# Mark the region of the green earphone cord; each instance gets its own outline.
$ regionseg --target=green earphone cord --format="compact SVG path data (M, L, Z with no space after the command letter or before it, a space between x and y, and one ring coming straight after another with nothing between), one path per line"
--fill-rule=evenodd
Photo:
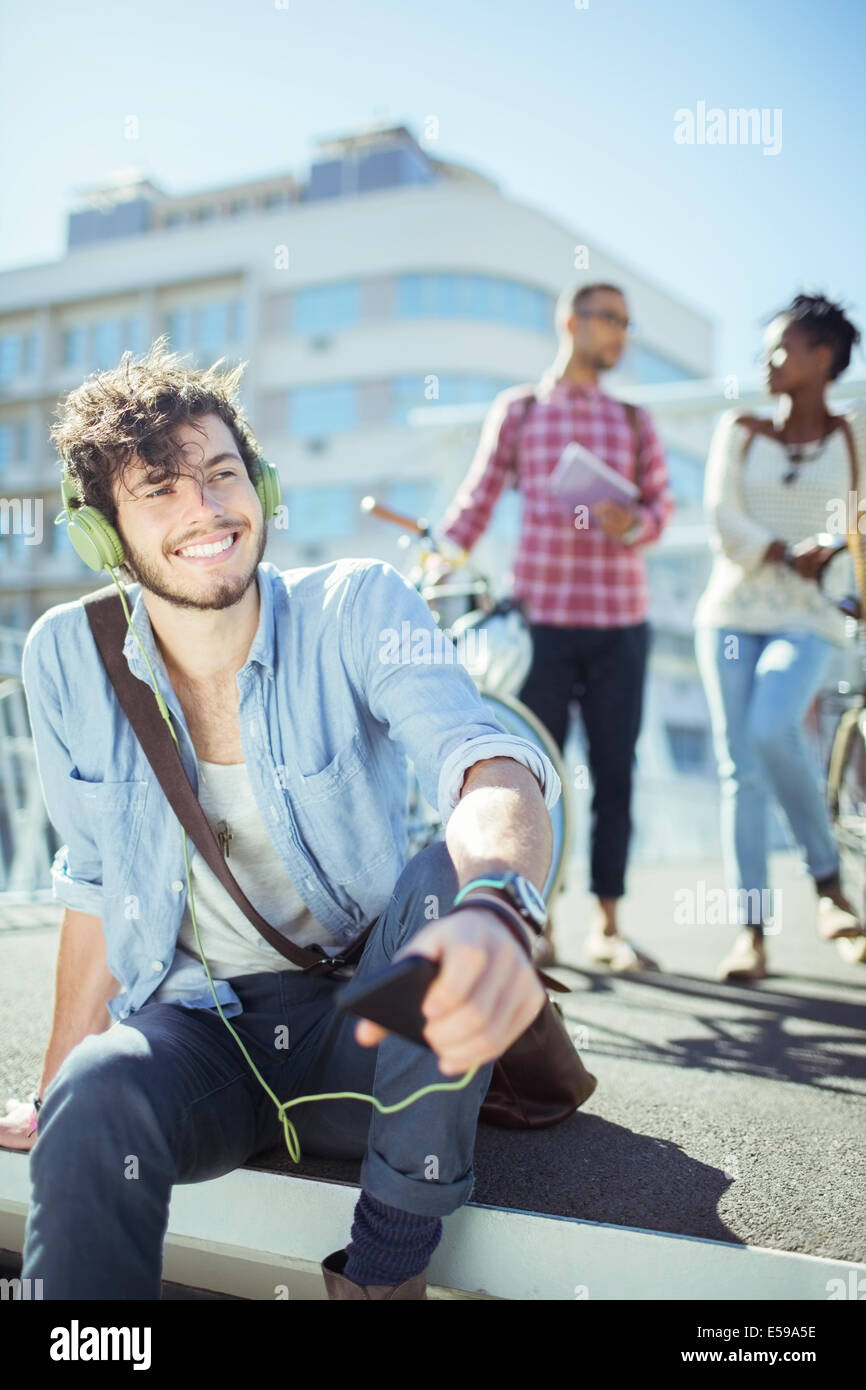
M181 827L184 840L184 855L192 921L197 945L212 990L219 1015L235 1039L254 1074L275 1105L282 1123L288 1152L294 1162L300 1162L300 1147L296 1129L285 1112L294 1106L316 1100L356 1099L369 1101L382 1114L390 1114L405 1108L429 1093L439 1091L456 1091L468 1085L478 1071L477 1067L470 1068L459 1081L428 1084L403 1100L390 1105L384 1105L374 1096L351 1092L327 1093L298 1097L286 1102L280 1102L254 1064L243 1042L223 1012L201 944L195 913L194 896L191 880L186 829ZM133 625L123 590L113 570L109 570L119 592L128 624L139 645L151 676L153 688L160 711L167 724L178 751L179 745L164 698L159 690L152 667L138 634Z

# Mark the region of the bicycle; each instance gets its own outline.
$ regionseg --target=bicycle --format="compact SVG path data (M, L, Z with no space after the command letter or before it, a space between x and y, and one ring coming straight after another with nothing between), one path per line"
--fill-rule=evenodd
M842 697L846 707L839 718L832 738L826 776L826 799L840 859L840 878L844 894L856 908L859 921L866 921L866 624L853 559L846 540L822 534L813 538L815 544L833 549L817 574L818 585L825 598L842 612L854 625L854 638L858 649L860 676L857 688L852 690L847 682L822 698L823 702ZM848 963L866 963L866 935L836 941L839 952Z
M533 712L516 697L532 663L531 633L519 602L512 599L493 600L488 579L476 569L470 569L464 581L432 583L425 581L426 563L434 556L448 563L426 520L407 517L366 497L361 504L362 511L403 528L408 545L412 535L427 548L420 549L415 569L406 576L428 604L439 628L455 645L456 655L475 682L486 708L508 733L527 739L546 753L560 778L563 792L551 812L554 856L541 894L549 904L564 887L564 876L571 844L574 819L572 797L561 752L549 731ZM408 793L409 857L444 835L438 812L424 799L410 760Z

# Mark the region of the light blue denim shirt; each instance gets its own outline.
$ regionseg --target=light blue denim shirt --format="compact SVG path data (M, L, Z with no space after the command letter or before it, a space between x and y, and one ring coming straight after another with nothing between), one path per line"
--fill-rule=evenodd
M268 560L258 565L259 621L247 659L237 675L242 747L256 801L286 869L313 915L346 945L384 911L407 857L407 754L414 764L423 793L446 823L460 796L465 770L479 760L505 755L526 765L539 780L549 810L560 796L561 782L550 760L531 742L508 734L489 712L461 663L442 660L442 636L425 601L393 566L377 559L349 558L312 568L280 571ZM202 962L175 948L187 894L182 830L115 695L93 640L83 603L79 600L54 606L35 622L24 645L22 670L41 786L49 816L63 841L52 866L53 895L65 905L102 919L108 967L121 989L107 1006L115 1021L129 1016L153 995L194 1007L215 1007ZM138 583L126 590L132 618L172 716L184 766L197 792L198 772L194 745L154 637ZM146 665L134 634L128 630L123 650L131 671L143 681L142 699L153 699ZM215 981L218 999L229 1017L242 1009L229 981ZM190 863L199 851L188 841Z

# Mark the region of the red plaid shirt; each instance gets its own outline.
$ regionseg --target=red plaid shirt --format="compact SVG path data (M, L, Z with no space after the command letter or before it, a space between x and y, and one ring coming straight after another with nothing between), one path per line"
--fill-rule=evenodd
M623 405L594 385L575 385L546 373L536 389L537 402L527 408L528 385L517 386L500 393L490 408L470 470L435 534L469 551L488 525L495 503L507 484L519 487L523 500L521 530L514 568L514 595L524 600L530 621L554 626L603 628L635 625L645 620L650 605L643 546L658 539L674 508L663 451L648 411L637 408L641 466L636 480L642 495L636 511L641 527L631 543L606 536L596 521L578 529L573 506L550 494L548 479L568 442L578 441L618 471L635 480L635 436Z

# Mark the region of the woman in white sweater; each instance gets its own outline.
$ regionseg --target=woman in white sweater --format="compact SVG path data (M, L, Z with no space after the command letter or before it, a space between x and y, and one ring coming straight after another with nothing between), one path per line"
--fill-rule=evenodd
M863 930L839 884L839 859L823 797L804 736L803 720L820 686L835 644L843 643L845 618L824 599L814 579L828 552L814 544L815 534L834 530L833 520L852 499L866 496L866 420L861 412L848 418L831 414L824 401L827 385L844 371L860 334L841 309L821 296L798 295L769 325L765 339L766 387L780 399L773 420L727 411L716 428L707 465L705 505L713 527L714 567L695 614L697 657L710 710L722 793L722 843L728 887L738 889L740 933L718 972L722 979L761 979L767 974L765 932L772 935L775 898L767 882L767 807L772 794L783 808L815 883L820 904L819 931L828 940Z

